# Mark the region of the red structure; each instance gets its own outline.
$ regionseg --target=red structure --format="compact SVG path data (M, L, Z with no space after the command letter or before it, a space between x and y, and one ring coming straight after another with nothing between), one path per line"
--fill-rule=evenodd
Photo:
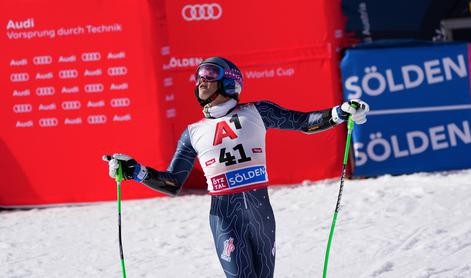
M271 100L287 108L305 111L327 108L341 101L337 50L341 35L340 4L336 1L306 1L301 5L276 5L271 1L142 1L129 0L109 1L83 1L79 2L7 0L0 3L2 32L0 41L0 75L3 92L0 96L0 166L4 172L0 187L0 206L30 206L63 203L80 203L115 199L115 190L112 180L108 177L106 164L101 161L101 155L117 152L129 153L144 164L162 170L166 169L181 133L186 125L201 118L202 114L193 94L193 73L196 65L207 56L224 56L236 62L243 72L246 82L240 101ZM344 127L311 136L289 131L269 131L267 138L268 171L272 185L296 183L306 179L315 180L338 176L344 142ZM146 187L129 182L125 188L124 198L142 198L160 195ZM206 188L198 162L185 187Z

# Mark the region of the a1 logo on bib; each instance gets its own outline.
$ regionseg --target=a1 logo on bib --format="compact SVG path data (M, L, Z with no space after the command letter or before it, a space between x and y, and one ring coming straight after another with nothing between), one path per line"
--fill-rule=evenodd
M231 139L235 139L238 137L237 135L230 127L225 121L220 121L222 122L217 123L215 134L213 142L213 146L215 146L221 144L223 139L226 137L230 137Z
M219 145L225 137L229 137L231 139L235 139L238 137L234 130L232 129L226 121L222 121L217 123L213 142L213 146ZM240 121L237 114L234 114L229 121L230 122L234 123L236 129L241 129L241 126Z

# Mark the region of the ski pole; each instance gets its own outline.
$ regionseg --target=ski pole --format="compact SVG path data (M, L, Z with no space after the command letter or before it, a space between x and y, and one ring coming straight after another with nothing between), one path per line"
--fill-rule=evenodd
M121 221L121 183L123 179L122 169L121 164L121 162L119 162L118 174L116 178L117 188L117 192L118 212L118 217L119 235L119 239L120 255L122 271L123 278L126 278L126 274L124 258L122 242Z
M123 249L122 242L121 221L121 183L123 179L122 167L120 161L117 162L119 163L118 172L116 178L115 178L117 186L117 193L118 215L118 221L119 239L120 257L121 261L122 275L123 278L126 278L126 273L125 266ZM105 155L104 157L103 155L103 160L107 160L108 161L112 159L112 156Z
M324 264L323 274L323 278L326 278L327 274L327 269L331 245L335 227L338 213L339 211L343 188L344 180L345 176L350 144L351 136L354 125L354 121L350 115L348 119L347 130L348 128L347 139L345 149L343 164L340 182L340 186L336 206L334 213L328 240L325 257Z

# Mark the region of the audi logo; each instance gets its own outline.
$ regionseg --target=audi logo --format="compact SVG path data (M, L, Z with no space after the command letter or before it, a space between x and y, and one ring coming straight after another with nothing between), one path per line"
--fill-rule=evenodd
M87 53L83 53L81 56L82 61L86 62L97 61L101 59L101 54L98 52L89 52Z
M61 92L64 93L77 93L79 92L79 88L78 86L68 87L64 87L66 86L62 87Z
M182 16L185 21L189 21L210 20L215 20L219 19L222 15L222 7L216 3L206 4L187 5L183 7L182 12Z
M66 79L77 78L78 76L78 71L74 69L70 69L66 70L63 70L59 71L59 78L62 79Z
M164 87L169 87L173 85L173 81L172 77L167 77L163 79L163 83Z
M62 109L65 110L77 110L81 108L81 102L79 101L63 101L61 104Z
M88 117L87 120L89 124L103 124L107 122L107 117L104 115L92 115Z
M130 105L130 99L128 98L113 98L115 99L111 99L110 103L112 107L126 107Z
M100 83L98 84L88 84L84 86L84 89L86 93L90 93L103 92L104 88L104 85Z
M11 83L12 82L25 82L29 80L29 74L27 73L12 73L10 76Z
M14 114L15 113L28 113L32 111L32 105L30 104L15 104L13 107Z
M170 46L165 46L161 48L161 54L162 56L169 55L170 53Z
M33 59L33 63L36 65L42 65L51 64L52 62L52 57L50 56L35 56Z
M57 118L43 118L39 120L39 123L40 127L51 127L56 126L58 125L58 121Z
M31 93L32 92L28 89L24 89L26 90L14 90L13 92L13 96L19 97L22 96L29 96Z
M169 94L171 95L166 95L165 97L165 101L169 101L167 102L172 101L173 101L175 97L174 94Z
M167 109L166 112L166 117L169 118L174 118L176 116L176 112L177 112L175 108L170 108L172 109Z
M110 87L110 90L124 90L128 89L128 83L114 84L113 82Z
M53 87L40 87L36 88L36 95L41 96L50 96L55 94L55 88Z
M123 66L119 67L109 67L107 71L109 76L126 75L127 73L127 67Z

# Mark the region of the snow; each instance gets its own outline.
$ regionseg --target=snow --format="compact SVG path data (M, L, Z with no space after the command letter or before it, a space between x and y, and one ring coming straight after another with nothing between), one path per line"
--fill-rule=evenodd
M417 277L471 277L471 170L427 174L423 173L399 176L383 176L378 178L361 180L346 180L330 255L328 277ZM0 277L121 277L117 231L117 210L115 201L83 206L57 207L42 209L4 211L0 212ZM208 221L210 197L201 194L123 202L123 242L128 277L224 277L215 253ZM277 256L275 277L322 277L325 250L338 192L338 180L327 180L306 185L279 187L272 187L269 192L277 221ZM125 196L127 186L141 186L129 183L122 189Z

